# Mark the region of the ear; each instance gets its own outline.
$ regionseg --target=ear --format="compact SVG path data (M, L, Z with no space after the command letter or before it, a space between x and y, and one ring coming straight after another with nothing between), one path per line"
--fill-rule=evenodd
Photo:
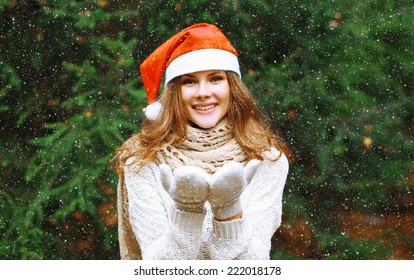
M158 118L162 111L163 107L161 103L157 101L149 105L145 108L145 114L147 118L148 119L152 121L153 121Z

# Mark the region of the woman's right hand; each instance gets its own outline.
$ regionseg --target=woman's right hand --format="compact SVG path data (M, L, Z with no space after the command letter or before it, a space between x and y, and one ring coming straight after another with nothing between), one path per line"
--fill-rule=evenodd
M203 211L205 202L208 194L210 182L210 175L200 167L190 166L184 166L177 168L173 173L169 165L161 164L159 167L161 175L161 181L164 188L169 194L174 201L176 208L184 211L196 213L202 213Z

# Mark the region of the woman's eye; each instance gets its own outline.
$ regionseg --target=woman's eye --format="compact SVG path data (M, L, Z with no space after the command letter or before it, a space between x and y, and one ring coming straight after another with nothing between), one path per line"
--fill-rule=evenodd
M213 76L211 79L212 82L218 82L224 79L222 76Z
M185 78L187 79L183 79L181 83L184 85L191 85L195 83L196 82L192 79Z

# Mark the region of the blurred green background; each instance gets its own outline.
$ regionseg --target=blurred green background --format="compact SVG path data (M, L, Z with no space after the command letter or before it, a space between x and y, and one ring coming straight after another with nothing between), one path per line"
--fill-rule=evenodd
M413 103L414 79L414 14L412 1L369 0L365 1L263 1L259 0L193 1L113 1L107 0L91 1L34 1L0 0L0 259L118 259L116 200L117 175L109 166L115 148L139 129L146 101L139 73L139 65L150 52L180 29L197 22L210 22L218 25L229 38L239 52L243 78L270 119L274 128L294 152L284 196L283 224L272 240L271 259L414 259L414 107Z

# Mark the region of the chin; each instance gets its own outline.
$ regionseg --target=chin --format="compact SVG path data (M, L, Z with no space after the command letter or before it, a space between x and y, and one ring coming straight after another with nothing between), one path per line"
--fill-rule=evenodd
M199 127L203 129L209 129L215 127L219 121L193 121L194 124Z
M196 124L197 126L203 129L209 129L214 127L214 125L215 127L217 123L213 123L215 124Z

